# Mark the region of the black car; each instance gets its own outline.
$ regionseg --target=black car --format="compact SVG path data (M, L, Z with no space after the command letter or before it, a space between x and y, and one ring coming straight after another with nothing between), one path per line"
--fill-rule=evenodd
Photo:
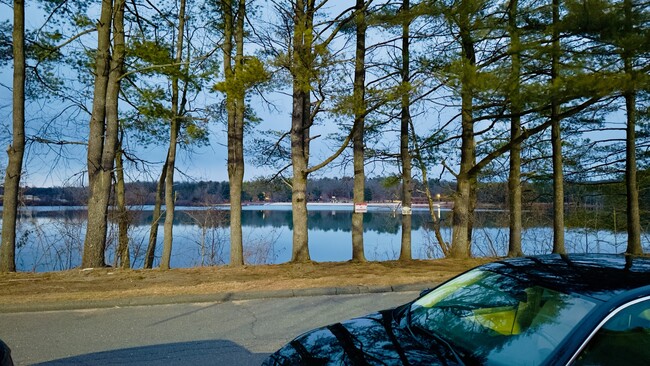
M267 359L264 365L650 365L650 258L621 255L550 255L502 260L477 267L423 293L418 299L405 305L310 331L296 338Z
M8 346L1 340L0 341L0 366L13 366L13 360L12 362L11 352Z

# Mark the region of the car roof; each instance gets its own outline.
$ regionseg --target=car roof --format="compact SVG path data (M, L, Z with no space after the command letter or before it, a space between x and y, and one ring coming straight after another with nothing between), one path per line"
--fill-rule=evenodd
M487 269L536 283L542 286L566 293L574 293L606 301L617 295L627 291L650 285L650 258L641 256L606 254L571 254L569 255L549 255L525 257L506 259L486 265Z

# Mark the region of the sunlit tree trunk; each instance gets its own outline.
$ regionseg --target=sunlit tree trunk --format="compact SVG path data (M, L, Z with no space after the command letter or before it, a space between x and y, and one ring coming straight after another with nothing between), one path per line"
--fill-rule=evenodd
M236 266L244 264L241 216L242 209L241 202L244 171L244 153L243 144L245 101L244 88L239 79L243 71L244 55L243 45L244 41L245 0L241 0L237 2L236 16L233 16L233 4L231 0L223 0L222 5L224 20L224 68L226 83L226 108L228 115L228 171L230 187L230 264ZM233 49L235 50L234 67L232 60Z
M174 177L176 153L178 142L178 137L181 126L181 117L179 105L179 79L178 74L174 74L171 81L172 93L170 131L170 140L167 158L168 167L167 168L165 182L165 207L166 211L165 215L163 248L160 265L160 269L169 269L170 267L173 238L173 225L175 206ZM178 26L178 35L175 52L175 66L180 72L180 66L182 59L185 19L185 8L186 4L185 0L181 0L179 5Z
M355 118L354 121L353 144L354 185L353 192L353 202L357 204L365 201L365 168L364 145L364 136L366 107L365 94L365 60L366 48L365 44L367 24L366 23L366 12L364 0L357 0L355 9L356 13L355 17L356 29L356 47L353 106ZM360 262L366 261L364 252L363 229L363 219L364 213L353 212L352 217L352 260Z
M401 116L400 139L400 154L402 169L402 224L400 260L408 260L412 259L411 246L411 227L412 217L411 213L412 197L411 157L409 150L410 104L410 98L409 93L405 92L401 98ZM401 69L402 83L407 89L410 85L410 50L409 46L410 38L410 18L408 14L410 10L410 4L409 0L402 1L402 11L407 15L402 26L402 64Z
M12 96L13 100L12 119L13 128L12 135L12 142L7 151L9 161L6 171L3 196L2 235L0 245L0 272L16 272L15 257L17 216L20 181L25 147L25 43L24 39L25 33L25 15L24 2L20 0L14 0L13 7L13 30L12 34L13 68L13 85Z
M291 156L293 173L292 184L292 210L293 232L292 262L307 262L311 260L308 245L307 204L306 197L309 157L310 130L311 124L311 107L310 100L313 53L313 28L314 4L312 0L296 0L295 5L292 62L293 91L292 100Z
M148 247L144 261L144 268L149 269L153 268L153 263L154 263L158 232L159 225L162 214L162 210L161 208L164 196L165 179L167 175L167 168L168 164L167 158L162 168L161 174L157 183L155 196L155 200L150 228Z
M233 178L232 182L237 182L240 186L240 192L243 191L243 182L245 169L244 152L244 130L246 105L245 96L246 89L242 81L237 82L238 87L236 97L237 102L235 110L236 116L235 120L236 134L234 154L233 162L237 164L233 174ZM236 50L235 61L235 70L237 77L244 73L244 37L245 31L244 27L246 14L246 0L240 0L238 4L235 33ZM235 248L231 247L231 264L244 264L243 241L241 230L241 202L238 222L234 222L236 226L240 228L237 234L239 244Z
M97 24L97 33L98 45L95 57L95 77L92 108L88 144L88 170L89 184L88 219L82 259L82 267L101 267L105 265L105 253L107 226L107 215L111 186L111 176L113 167L116 135L111 137L111 133L117 134L117 127L110 124L117 121L117 99L119 88L119 70L113 66L117 59L111 59L111 30L113 11L113 0L102 0L100 19ZM119 9L116 3L115 9ZM114 114L109 118L110 113Z
M160 263L160 269L169 269L170 267L173 238L173 225L175 205L174 178L175 163L178 134L180 129L180 124L179 117L174 113L170 125L170 144L168 148L167 157L168 165L166 171L164 196L165 206L165 219L163 225L163 246ZM172 109L175 107L172 104Z
M124 14L125 4L125 0L116 0L114 4L113 33L113 53L111 61L111 67L107 89L106 110L106 135L103 153L102 154L102 166L106 168L100 174L108 176L101 181L108 180L108 198L111 192L115 162L119 159L121 164L121 151L118 157L118 152L121 148L121 143L118 138L119 134L119 106L120 80L123 74L125 53ZM122 199L124 198L123 191L123 171L119 171L116 175L121 176L121 186L116 188L122 188ZM126 229L124 233L120 232L119 236L126 235ZM126 246L128 249L128 238L126 238ZM124 207L125 210L124 202L121 202ZM123 243L118 243L118 251L119 245Z
M120 268L130 268L131 264L130 263L129 242L128 231L130 224L129 212L126 206L124 173L123 160L123 152L121 144L119 140L116 153L115 162L116 181L115 194L117 210L118 232L118 245L116 254L117 264Z
M511 41L510 48L511 61L512 65L510 87L511 111L511 132L510 137L513 142L510 149L509 170L508 186L509 220L509 236L508 257L523 256L521 239L522 233L522 198L521 175L521 143L515 142L521 135L521 118L519 114L521 110L520 83L521 65L520 56L521 46L519 30L517 24L518 0L511 0L509 4L508 15L508 27Z
M557 253L561 254L565 253L564 232L564 190L562 144L561 130L560 107L555 83L559 77L559 68L560 46L559 31L560 19L559 14L560 0L553 0L553 26L551 78L552 97L551 104L551 130L553 173L553 186L554 190L553 211L553 253Z

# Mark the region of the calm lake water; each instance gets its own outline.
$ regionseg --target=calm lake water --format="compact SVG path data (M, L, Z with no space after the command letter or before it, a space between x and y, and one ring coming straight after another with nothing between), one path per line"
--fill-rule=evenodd
M17 266L20 271L48 271L69 269L80 265L84 234L86 227L86 212L84 207L28 207L22 211L18 235ZM224 264L229 262L229 233L227 208L213 208L179 207L175 216L174 237L171 265L175 268ZM248 264L281 263L291 259L292 226L290 205L246 205L242 216L245 258ZM351 259L351 205L313 205L309 204L309 246L311 258L316 261L345 261ZM392 260L399 256L401 236L401 214L395 207L370 205L368 213L364 214L364 241L366 258L370 260ZM477 256L506 255L509 229L502 225L506 213L498 211L478 211L477 227L473 233L472 253ZM566 247L569 252L621 252L625 251L626 233L584 228L566 230ZM413 212L412 233L412 254L414 258L424 259L440 257L441 253L432 231L428 210L415 208ZM152 217L151 207L134 207L131 227L129 233L132 266L141 269L148 242L149 228ZM536 225L525 229L523 234L524 250L526 254L550 253L552 246L552 231L550 227ZM113 263L117 231L115 225L110 225L107 258L108 265ZM442 234L446 241L451 241L450 212L444 209L441 213L443 225ZM161 226L159 231L156 258L160 259L163 235ZM643 241L646 246L649 240L644 236Z

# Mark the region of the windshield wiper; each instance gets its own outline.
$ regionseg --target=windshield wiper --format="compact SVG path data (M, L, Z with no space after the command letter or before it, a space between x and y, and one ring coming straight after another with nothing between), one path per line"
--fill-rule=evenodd
M400 319L401 319L411 310L409 310L412 305L412 302L397 307L392 310L392 318L396 320L399 324Z
M443 344L451 353L460 365L465 366L465 363L460 355L456 350L450 343L430 329L427 329L417 324L414 324L418 329L436 340L439 344ZM411 314L412 310L410 306L407 311L407 315L406 324L407 328L411 334L416 339L415 335L411 327L412 319Z

